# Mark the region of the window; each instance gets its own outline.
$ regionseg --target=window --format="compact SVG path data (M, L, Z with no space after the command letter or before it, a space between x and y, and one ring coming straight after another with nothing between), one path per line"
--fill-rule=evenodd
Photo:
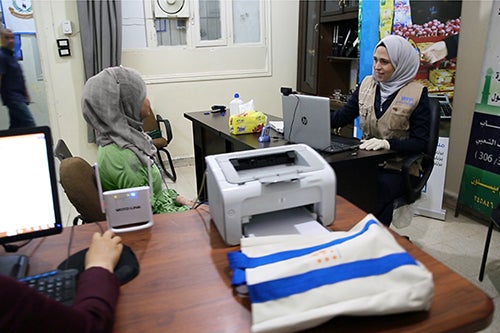
M144 0L140 1L122 1L123 48L122 62L139 70L148 83L157 83L259 77L272 75L271 62L271 49L270 14L271 0Z
M261 30L260 5L259 0L235 0L233 3L233 21L234 43L255 43L260 42L261 36Z
M156 35L156 40L149 40L148 45L166 46L187 45L194 47L215 46L230 46L235 44L262 43L262 28L263 0L194 0L190 9L188 0L184 0L184 4L188 10L183 13L181 18L168 14L168 9L160 5L164 0L152 0L153 4L152 19L154 23L155 34L147 35Z
M160 18L155 20L155 27L158 45L172 45L170 46L179 45L187 45L186 34L186 20L168 19Z
M199 30L200 40L205 41L214 41L221 40L223 36L222 35L223 30L221 14L221 8L219 0L198 0L199 8L198 12L199 22Z

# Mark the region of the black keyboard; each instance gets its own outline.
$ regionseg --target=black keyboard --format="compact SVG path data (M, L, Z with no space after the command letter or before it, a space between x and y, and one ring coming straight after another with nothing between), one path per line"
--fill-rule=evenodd
M74 269L69 269L67 270L54 270L23 278L18 281L20 281L51 298L64 304L68 305L72 305L75 296L77 280L78 270Z
M332 139L330 146L324 150L324 152L331 153L337 153L352 150L354 150L358 148L360 144L359 140L358 140L354 138L346 138L337 136L333 138Z

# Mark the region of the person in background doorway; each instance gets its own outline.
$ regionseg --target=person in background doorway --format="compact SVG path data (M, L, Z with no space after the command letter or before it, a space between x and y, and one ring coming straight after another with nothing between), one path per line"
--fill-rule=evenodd
M374 213L378 220L387 226L391 225L393 212L393 201L404 193L403 178L400 172L404 155L423 152L428 142L430 130L430 112L428 95L425 87L414 81L420 63L419 54L404 37L390 35L382 39L376 46L373 55L373 62L372 75L365 77L360 85L342 109L332 113L331 124L333 128L341 127L351 123L360 115L360 126L363 133L363 138L359 149L372 150L389 149L398 152L398 157L386 161L380 168L377 181L378 185L377 207ZM416 183L420 170L420 165L413 165L410 171Z
M0 90L3 103L8 108L10 120L10 128L32 127L36 126L34 119L28 107L30 100L29 94L26 86L22 68L14 55L14 35L12 31L4 28L0 28L0 37L2 45L0 49Z

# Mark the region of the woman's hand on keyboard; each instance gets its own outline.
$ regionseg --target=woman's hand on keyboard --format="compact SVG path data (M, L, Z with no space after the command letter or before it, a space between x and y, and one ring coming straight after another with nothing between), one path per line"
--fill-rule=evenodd
M372 139L365 140L361 140L361 144L359 147L360 149L371 150L377 150L384 149L388 150L390 149L390 145L388 141L386 140L379 139L375 138L370 138Z

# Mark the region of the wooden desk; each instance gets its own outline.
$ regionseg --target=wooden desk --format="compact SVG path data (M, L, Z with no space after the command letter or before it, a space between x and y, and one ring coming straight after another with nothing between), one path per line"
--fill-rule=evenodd
M206 169L205 156L245 150L285 145L289 143L281 137L283 136L273 130L271 136L277 138L265 143L258 142L259 133L251 134L233 135L229 133L228 122L229 112L224 115L217 113L213 114L209 112L184 113L184 117L192 121L197 188L199 193L203 183L203 175ZM353 152L346 152L334 154L321 154L334 169L337 177L337 193L367 212L374 212L377 194L377 186L376 182L378 169L377 165L396 152L383 150L379 151L371 151L359 150L353 156ZM202 192L201 199L207 199L206 187ZM281 120L279 117L269 116L269 120Z
M158 332L207 333L236 332L249 332L251 325L250 301L233 295L230 285L230 270L225 256L239 247L225 247L208 214L203 212L190 211L183 213L174 213L154 216L155 224L151 229L122 235L124 242L132 248L140 263L140 275L122 287L116 314L115 333ZM323 325L307 332L471 332L485 328L492 322L493 302L484 292L403 238L397 235L399 243L434 274L435 296L429 312L418 312L376 317L338 317ZM55 268L65 257L71 229L66 227L63 234L34 240L19 252L30 257L29 274L35 274ZM332 230L347 230L364 217L365 213L341 197L337 197L337 217ZM71 250L73 254L89 245L92 233L100 229L94 223L75 227Z

